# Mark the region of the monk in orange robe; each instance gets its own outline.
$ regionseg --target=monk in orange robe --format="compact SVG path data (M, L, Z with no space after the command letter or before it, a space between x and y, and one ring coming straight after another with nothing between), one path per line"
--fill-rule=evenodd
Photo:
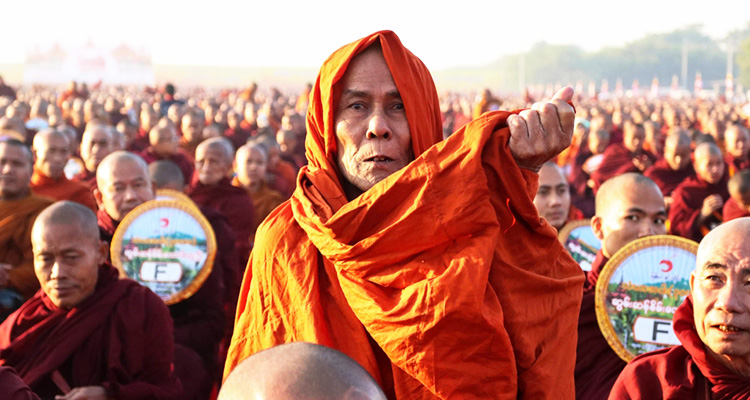
M750 238L750 218L741 218L721 225L711 232L701 241L697 255L696 269L692 272L690 280L691 294L677 310L673 317L674 331L681 345L640 355L631 361L619 377L609 397L610 400L687 399L750 399L750 327L750 297L747 292L747 266L750 261L750 250L747 245Z
M265 181L267 170L268 158L264 148L258 145L246 144L238 149L235 155L235 166L237 171L237 175L233 180L232 185L245 189L252 200L255 213L254 218L255 225L253 231L252 241L254 242L255 236L255 231L262 221L278 206L285 201L285 197L280 193L270 188Z
M724 205L722 211L723 223L734 219L750 216L750 170L740 170L728 181L728 189L730 197Z
M597 321L595 306L595 290L601 271L612 256L624 246L634 240L651 235L666 233L666 213L663 198L659 189L650 179L636 173L628 173L611 179L602 185L596 196L596 215L590 220L595 236L602 241L602 247L595 259L584 283L584 290L578 323L578 343L575 370L576 400L594 400L605 399L618 376L626 364L611 348L604 337Z
M68 180L64 173L64 168L70 156L70 146L67 135L55 130L47 129L37 133L33 140L33 150L36 156L33 173L30 186L33 193L58 200L68 200L76 202L96 211L97 205L93 195L88 186L80 182Z
M33 156L29 148L23 143L13 139L5 139L0 142L0 167L3 179L0 179L0 296L9 303L8 308L0 307L0 319L4 319L8 313L18 307L25 300L31 297L39 288L39 283L34 274L30 235L32 226L38 214L54 201L50 199L32 194L29 186L32 173Z
M25 383L41 398L89 399L94 400L121 399L182 399L182 387L173 372L173 349L172 326L167 308L161 299L149 290L129 279L119 279L119 272L106 262L108 253L106 244L100 242L95 213L76 202L61 201L45 209L35 221L32 231L35 272L42 289L5 320L0 327L0 364L14 368Z
M726 149L725 160L729 169L728 171L730 178L738 171L750 168L750 133L748 133L748 129L737 123L728 125L724 133L725 143Z
M559 231L565 224L568 220L570 211L572 210L570 191L569 186L562 172L556 164L552 162L548 162L543 165L539 172L539 186L533 201L539 215L543 218L551 225Z
M689 178L692 178L696 175L691 162L691 140L685 131L681 130L669 135L665 141L664 152L664 158L657 161L649 168L643 174L653 180L661 190L668 208L671 204L671 195L678 185Z
M532 203L539 167L570 144L575 112L565 101L573 97L571 88L563 89L549 102L518 113L498 112L484 114L443 141L438 96L425 64L405 48L393 32L380 31L340 48L324 63L309 101L307 152L310 164L301 170L294 196L275 210L260 227L243 283L225 375L245 358L261 350L287 342L306 341L332 347L352 357L374 377L389 398L415 399L450 398L572 398L576 314L580 301L583 273L558 241L554 229L540 219Z
M688 179L679 185L672 194L672 204L669 211L670 230L672 234L678 235L699 242L707 232L722 223L722 208L729 195L727 187L728 177L726 171L726 167L719 148L713 142L704 142L697 146L694 152L694 166L697 177Z

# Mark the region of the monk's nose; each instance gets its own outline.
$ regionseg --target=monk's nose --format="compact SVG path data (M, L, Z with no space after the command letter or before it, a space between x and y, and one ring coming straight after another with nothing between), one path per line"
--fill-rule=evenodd
M734 282L729 281L718 291L716 300L713 307L729 313L740 313L742 310L742 303L739 298L739 291L735 287Z
M368 125L368 129L366 135L367 139L372 139L381 138L386 139L390 138L391 134L389 124L387 118L382 110L375 110L371 116Z

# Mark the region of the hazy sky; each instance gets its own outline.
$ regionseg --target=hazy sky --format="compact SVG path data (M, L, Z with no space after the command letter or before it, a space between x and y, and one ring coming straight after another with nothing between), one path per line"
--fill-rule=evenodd
M3 5L3 38L0 42L0 63L23 63L27 48L35 43L49 44L56 39L63 43L82 44L88 40L106 45L122 42L151 49L154 64L280 66L317 67L336 48L376 30L392 29L401 37L402 42L432 69L489 63L503 55L526 51L536 42L577 45L587 50L597 50L606 46L620 46L650 33L668 32L691 24L703 24L705 33L714 38L723 38L729 31L745 27L750 21L750 2L743 0L686 1L660 0L603 1L585 0L488 1L470 0L443 1L385 0L370 1L298 0L237 1L219 0L196 1L130 0L123 1L60 0L14 1Z

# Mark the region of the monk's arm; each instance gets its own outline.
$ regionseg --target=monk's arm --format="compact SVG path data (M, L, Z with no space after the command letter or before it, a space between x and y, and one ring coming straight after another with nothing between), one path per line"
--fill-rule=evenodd
M21 261L15 264L9 272L9 286L13 288L17 291L26 299L33 296L40 286L34 270L33 259L33 253L31 243L31 229L38 213L34 213L26 221L23 227L19 227L18 236L14 235L14 245L18 247L18 250L22 256Z
M687 238L692 238L694 233L699 229L701 223L699 215L700 215L700 209L693 210L686 206L684 196L680 190L673 192L673 202L670 208L669 213L670 228L671 234L678 235Z

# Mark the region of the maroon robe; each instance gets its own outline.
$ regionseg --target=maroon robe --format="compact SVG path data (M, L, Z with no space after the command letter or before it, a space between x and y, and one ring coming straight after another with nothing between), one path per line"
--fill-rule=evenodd
M148 148L150 144L149 139L149 132L145 131L141 126L139 129L135 137L132 142L127 145L126 150L135 153L139 153L143 151Z
M227 128L223 134L226 138L230 140L235 150L247 143L247 141L250 137L250 132L240 128L235 129Z
M594 182L594 192L598 191L598 189L604 182L613 177L630 172L641 172L632 160L636 155L622 145L617 143L611 143L603 153L603 159L597 170L591 173L591 178ZM640 154L651 158L650 154L642 152Z
M736 375L725 366L708 354L695 328L692 298L688 297L678 309L673 318L674 332L682 345L643 354L633 359L619 377L609 397L610 400L642 399L718 399L737 400L750 398L750 379Z
M678 235L698 242L714 227L722 222L721 209L701 223L699 218L704 199L713 194L719 194L726 203L729 196L727 187L728 175L725 171L724 177L717 184L709 184L697 176L688 179L678 186L672 194L672 203L668 216L671 234Z
M194 162L191 155L180 149L175 153L166 157L155 152L152 147L149 147L139 154L144 160L148 164L161 160L166 160L175 163L180 169L183 174L185 182L190 182L192 178L195 169Z
M110 398L125 399L181 399L183 394L180 383L173 373L173 342L171 318L163 301L150 290L129 279L120 280L116 268L106 264L99 267L99 276L94 293L73 309L67 310L57 308L43 291L39 291L0 326L0 365L12 366L25 383L43 399L63 392L52 382L51 375L56 369L71 388L86 386L103 386Z
M97 188L96 176L96 172L92 172L85 169L83 171L73 177L72 181L77 181L86 184L90 191L93 193L93 190Z
M724 205L722 212L723 222L727 222L733 219L741 218L750 216L750 210L743 207L734 200L731 196Z
M236 238L235 248L243 266L247 263L252 244L254 221L254 207L251 198L244 189L233 186L229 178L224 178L218 184L207 186L197 181L186 192L198 205L218 212L225 217Z
M3 395L3 399L8 400L40 400L38 396L31 391L29 387L25 384L13 369L9 367L0 367L0 391Z
M661 190L664 196L670 196L677 186L687 179L695 176L694 166L690 165L680 170L674 170L670 167L665 159L660 159L643 173L645 176L653 180Z
M597 281L602 269L608 260L600 250L595 259L584 283L584 289L578 325L578 341L575 371L576 399L583 400L598 400L606 398L620 373L627 364L612 349L602 334L597 319L595 309L595 290Z
M724 157L726 163L728 167L729 177L733 176L737 172L744 169L750 169L750 156L748 156L743 159L735 158L732 154L726 153Z

